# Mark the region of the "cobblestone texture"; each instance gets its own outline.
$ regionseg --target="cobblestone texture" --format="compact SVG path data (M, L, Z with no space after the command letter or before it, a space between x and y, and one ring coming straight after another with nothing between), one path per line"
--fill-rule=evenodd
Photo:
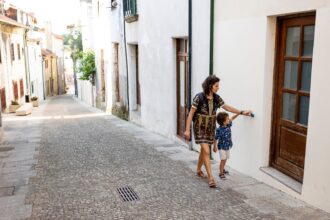
M148 143L142 139L149 133L143 129L129 130L129 124L113 117L98 113L92 112L75 101L70 96L54 97L42 110L35 114L41 116L52 116L52 118L45 118L40 126L42 131L40 141L38 162L35 168L37 175L29 180L30 191L25 202L33 206L31 219L175 219L268 219L286 219L283 215L259 210L257 205L249 204L249 199L246 195L228 187L213 189L209 188L206 180L196 177L188 164L177 159L171 159L171 155L177 155L181 150L175 149L166 153L162 152L165 148L172 147L165 142L157 145L157 139ZM134 202L123 202L115 189L129 185L138 195L140 199ZM326 214L319 211L323 219L328 219ZM289 219L295 219L294 215Z

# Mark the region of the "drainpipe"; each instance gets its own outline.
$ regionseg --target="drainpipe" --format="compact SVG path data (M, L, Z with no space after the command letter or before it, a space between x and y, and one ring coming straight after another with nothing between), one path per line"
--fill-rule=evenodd
M213 55L214 37L214 0L210 0L210 47L209 49L210 53L209 58L210 56L209 63L209 75L213 75Z
M46 93L45 88L45 84L44 73L45 75L44 66L44 62L42 57L41 59L41 63L42 71L42 75L43 89L43 97L44 101L46 98L45 91Z
M25 65L25 69L26 75L25 73L26 81L26 90L30 91L29 92L29 94L26 94L25 97L25 102L29 102L29 101L31 94L31 89L29 88L31 83L30 80L30 73L29 58L27 42L27 34L29 30L27 29L26 28L24 35L23 43L24 45L24 49L25 55L24 53Z
M214 0L210 0L210 44L209 53L210 51L209 58L209 75L213 75L213 63L214 65L213 59L213 55L214 37ZM209 145L210 149L210 159L213 160L212 153L212 145Z
M129 82L128 65L127 48L126 32L126 28L125 13L125 7L123 7L123 31L124 41L125 55L126 69L127 85L127 103L128 117L128 121L130 118L130 110L129 93Z
M191 86L192 72L191 68L192 64L192 0L188 0L188 49L189 47L188 56L188 111L190 110L191 106L191 96L192 98L191 91ZM189 149L193 151L192 142L190 139L189 145Z

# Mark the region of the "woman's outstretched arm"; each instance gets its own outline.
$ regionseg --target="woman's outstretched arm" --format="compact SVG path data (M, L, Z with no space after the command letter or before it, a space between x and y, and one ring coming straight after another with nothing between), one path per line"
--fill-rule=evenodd
M231 112L235 114L241 114L241 111L227 104L225 104L221 107L227 111ZM250 116L251 115L251 111L249 110L247 111L242 111L242 114L246 116Z

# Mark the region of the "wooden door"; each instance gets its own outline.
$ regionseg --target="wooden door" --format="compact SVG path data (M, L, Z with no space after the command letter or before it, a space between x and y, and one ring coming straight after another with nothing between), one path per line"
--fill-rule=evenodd
M139 49L138 45L136 45L135 50L136 53L135 56L136 61L135 59L136 79L136 99L137 105L141 106L141 102L140 85L139 68Z
M119 72L119 45L118 43L114 43L113 46L113 58L114 56L113 61L113 66L115 81L115 100L116 102L120 102L120 89Z
M14 100L18 100L19 98L18 89L18 85L17 81L13 81L13 88Z
M106 87L105 86L105 70L104 51L105 50L101 49L100 53L100 57L101 73L101 93L102 93L101 97L101 101L104 102L105 102Z
M310 15L301 17L279 19L278 34L277 69L275 79L275 90L273 111L274 113L273 119L272 151L271 160L274 167L286 174L301 182L303 181L307 130L308 130L308 120L310 96L310 92L312 65L312 61L314 37L315 15Z
M2 112L4 112L7 106L6 103L6 92L5 88L3 88L0 90L1 96L1 108Z
M177 133L180 137L184 138L184 135L186 120L188 109L187 102L188 104L187 95L187 82L188 66L187 39L178 39L177 42Z

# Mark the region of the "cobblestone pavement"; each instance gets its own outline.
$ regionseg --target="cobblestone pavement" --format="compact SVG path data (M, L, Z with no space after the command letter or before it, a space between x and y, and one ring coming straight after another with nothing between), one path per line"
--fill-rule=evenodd
M174 142L161 137L132 124L90 109L85 107L70 96L59 96L51 99L48 103L36 110L30 118L29 128L23 131L28 133L21 138L28 137L33 143L38 142L38 146L34 146L38 154L38 161L33 168L36 174L29 176L24 207L33 207L18 218L25 218L28 213L31 219L185 219L316 219L330 219L329 215L250 178L237 174L233 171L232 183L236 187L229 187L230 179L226 183L217 182L221 186L217 189L210 189L206 181L195 176L193 171L198 154L187 150ZM132 202L123 202L116 188L130 186L138 194L139 200ZM7 131L14 129L22 122L8 119ZM29 130L40 130L40 135L28 136ZM261 194L255 197L254 189ZM33 123L33 119L41 122Z

